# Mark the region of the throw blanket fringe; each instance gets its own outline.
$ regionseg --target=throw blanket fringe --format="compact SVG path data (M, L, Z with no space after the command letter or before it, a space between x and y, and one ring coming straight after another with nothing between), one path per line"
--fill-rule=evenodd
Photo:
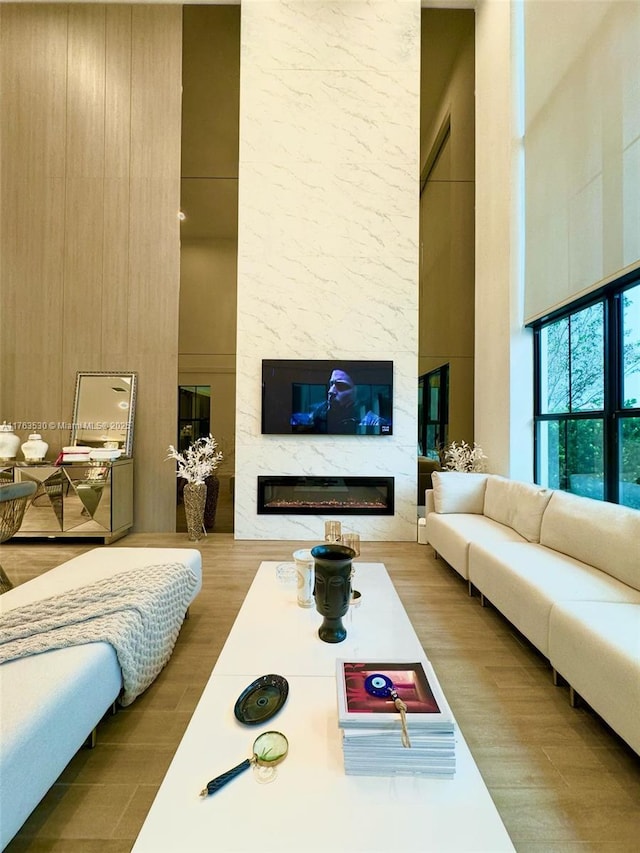
M123 692L119 702L124 706L131 704L152 682L169 660L198 580L192 569L184 564L172 563L147 566L116 574L81 587L7 611L0 617L0 663L54 649L94 642L108 642L114 647L123 675Z

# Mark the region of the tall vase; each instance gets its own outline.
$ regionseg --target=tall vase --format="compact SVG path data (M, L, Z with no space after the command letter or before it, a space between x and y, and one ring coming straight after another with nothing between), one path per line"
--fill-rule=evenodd
M204 513L206 498L206 483L200 483L186 482L183 493L186 521L190 541L197 541L202 538L204 530Z
M317 611L324 617L323 622L318 631L318 635L323 642L334 643L342 642L348 635L341 619L347 613L351 597L351 579L352 560L355 555L354 549L338 544L326 544L317 546L311 549L311 554L314 559L314 572L315 576L314 593Z
M206 489L206 497L204 515L204 525L206 530L213 530L215 525L215 521L220 484L219 478L214 474L207 476L205 481Z

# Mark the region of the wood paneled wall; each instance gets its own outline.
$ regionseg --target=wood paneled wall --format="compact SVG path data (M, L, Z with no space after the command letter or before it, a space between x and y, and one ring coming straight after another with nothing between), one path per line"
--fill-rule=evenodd
M17 431L26 438L31 423L40 424L52 458L68 440L76 370L136 370L139 376L134 445L135 469L135 530L142 532L175 530L175 468L165 460L167 445L175 442L177 415L177 369L180 262L179 230L182 14L181 6L4 4L0 8L0 419L23 424Z

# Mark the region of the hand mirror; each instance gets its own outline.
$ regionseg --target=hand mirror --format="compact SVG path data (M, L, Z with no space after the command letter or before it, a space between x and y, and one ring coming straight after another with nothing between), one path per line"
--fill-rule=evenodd
M253 765L260 768L259 782L271 782L275 776L275 767L286 757L288 750L288 740L282 733L275 731L267 731L258 736L253 743L253 754L251 758L245 760L233 768L209 781L200 793L201 798L212 795L230 781Z

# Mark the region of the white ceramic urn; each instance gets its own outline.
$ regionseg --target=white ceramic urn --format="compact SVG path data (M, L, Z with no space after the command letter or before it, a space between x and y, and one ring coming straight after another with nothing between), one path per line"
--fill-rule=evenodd
M34 433L29 435L28 440L22 444L21 448L26 462L39 462L44 460L48 449L48 445L42 438L40 434Z
M0 461L7 461L15 459L20 443L20 437L14 433L12 424L8 424L4 421L0 426Z

